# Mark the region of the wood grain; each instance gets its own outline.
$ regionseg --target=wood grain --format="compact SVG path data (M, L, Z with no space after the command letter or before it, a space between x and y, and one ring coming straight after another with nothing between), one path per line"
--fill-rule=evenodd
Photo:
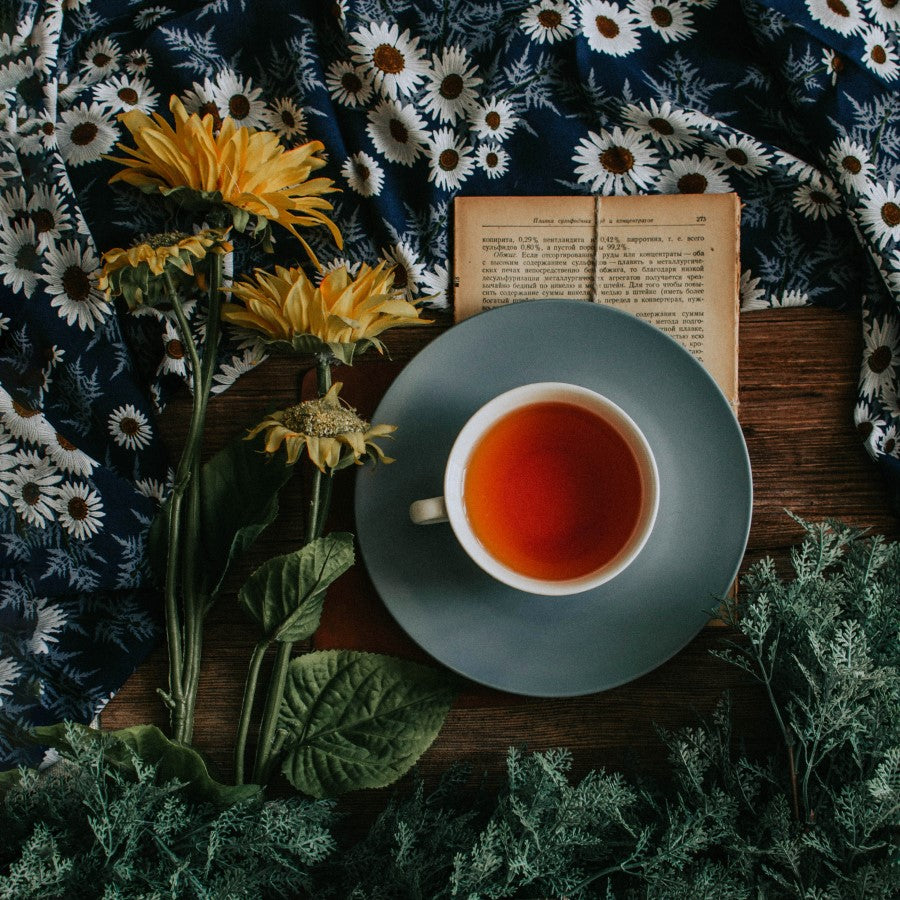
M890 509L880 475L860 443L852 421L862 344L858 313L795 308L743 314L740 327L740 415L754 474L753 520L744 568L767 554L783 566L802 529L784 510L812 520L834 517L898 539L900 522ZM773 746L775 738L763 696L747 678L709 653L728 638L727 629L708 626L687 648L655 671L618 689L586 697L558 700L519 698L493 705L456 705L437 740L421 761L421 770L428 778L459 759L496 778L509 745L543 748L566 745L573 750L576 774L601 766L636 774L662 775L668 766L657 729L692 724L711 710L727 690L734 710L736 736L754 752ZM226 598L213 612L207 626L203 676L197 711L195 743L228 778L232 744L252 635L235 603ZM292 402L297 394L297 362L272 358L211 403L205 450L212 452L267 410ZM103 714L103 726L113 729L145 721L166 724L155 690L166 678L165 652L161 648L142 664ZM299 489L291 485L283 498L281 515L232 580L234 588L258 562L302 543ZM434 325L391 333L392 358L405 361L451 324L445 314ZM172 404L161 424L175 451L185 426L189 403L184 396ZM342 806L365 817L383 801L384 791L350 796ZM349 512L347 492L337 494L335 516L346 519ZM380 366L377 357L358 362L360 366Z

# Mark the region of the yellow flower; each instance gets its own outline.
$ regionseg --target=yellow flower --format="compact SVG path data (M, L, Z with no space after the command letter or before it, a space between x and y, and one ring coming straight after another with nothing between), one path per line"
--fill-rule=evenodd
M127 249L115 248L103 254L103 265L97 285L109 295L123 295L131 309L144 304L167 298L163 275L168 273L181 288L191 281L196 281L194 263L203 260L209 252L223 254L231 251L234 247L225 239L229 229L206 229L191 235L178 232L157 234Z
M329 178L309 179L310 173L326 164L317 154L325 148L319 141L313 141L286 151L274 133L239 125L230 117L225 118L218 133L214 133L213 116L189 115L176 96L170 98L170 109L174 116L174 128L158 113L151 117L134 109L119 117L134 139L135 149L117 144L127 157L106 157L126 167L110 179L110 183L120 180L146 191L170 195L181 190L178 200L203 204L225 204L232 216L234 228L245 231L251 218L255 218L254 231L267 233L268 222L278 222L298 239L315 262L312 250L298 232L296 226L326 225L340 247L343 243L337 226L323 211L333 208L321 195L337 190Z
M251 280L236 281L230 288L233 295L244 304L229 303L223 304L223 318L230 322L262 333L268 342L289 344L296 352L319 353L329 351L346 364L352 364L353 354L373 346L381 353L385 347L377 335L394 326L423 324L416 306L399 297L393 286L393 273L382 263L373 269L363 263L356 278L351 278L344 266L327 273L317 288L301 269L276 266L274 274L258 269Z
M337 470L353 463L362 464L363 458L368 455L385 463L394 462L374 443L375 439L390 435L397 427L392 425L371 425L359 417L353 408L343 404L337 396L342 384L336 381L322 398L301 403L269 416L247 434L247 440L262 432L266 433L265 451L272 455L284 444L288 464L294 464L305 447L311 461L323 472Z

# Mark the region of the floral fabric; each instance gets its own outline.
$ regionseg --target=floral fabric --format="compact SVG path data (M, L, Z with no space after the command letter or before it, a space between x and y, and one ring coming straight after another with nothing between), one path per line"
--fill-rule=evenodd
M132 0L22 0L0 6L0 628L0 766L34 757L23 741L29 725L67 718L90 720L159 638L158 612L146 565L146 532L171 476L154 417L173 381L186 373L183 347L165 314L125 315L106 302L93 277L102 251L173 225L169 213L127 187L107 185L116 167L103 158L128 136L116 115L131 109L166 112L171 93L189 109L276 131L287 146L321 139L330 158L325 173L344 191L333 202L345 243L339 251L324 228L304 233L324 266L391 260L409 297L430 296L435 307L449 304L451 199L456 195L737 192L743 201L741 304L745 311L802 305L859 306L865 343L854 418L867 448L897 492L899 473L900 261L900 6L890 0L487 0L216 0L157 3ZM215 380L218 394L264 358L261 346L235 330ZM274 260L308 265L299 243L278 233ZM245 239L235 249L236 266L268 265L271 259ZM205 325L198 305L191 320L199 335Z

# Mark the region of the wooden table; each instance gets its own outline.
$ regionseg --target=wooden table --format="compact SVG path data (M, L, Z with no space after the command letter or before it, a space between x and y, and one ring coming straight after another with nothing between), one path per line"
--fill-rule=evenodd
M787 569L789 549L803 533L786 509L812 521L832 517L900 539L900 522L890 509L880 475L862 447L852 422L862 345L859 313L812 309L789 309L745 313L740 324L740 417L754 472L753 522L743 569L767 554ZM766 749L776 741L764 699L754 683L708 653L726 637L727 628L711 624L679 655L650 674L617 689L587 697L557 700L482 696L480 703L457 703L438 738L419 763L427 780L456 760L464 760L493 777L502 773L506 749L513 744L538 749L567 745L573 751L575 777L597 766L633 774L662 775L668 768L657 728L675 728L693 723L712 709L725 690L731 693L736 733L752 751ZM195 744L229 778L234 734L253 633L236 603L225 597L207 623L203 675L197 709ZM211 452L258 419L263 408L296 402L297 360L270 359L211 403L206 439ZM160 648L140 667L103 713L103 726L112 729L143 722L167 723L155 690L166 683L166 649ZM287 552L302 544L300 498L292 484L282 499L282 513L232 579L234 590L256 565L273 555ZM451 325L446 314L428 327L398 331L388 335L392 358L403 361ZM182 396L171 405L162 424L177 451L177 437L184 432L189 400ZM383 802L387 792L370 791L346 798L342 804L364 819ZM333 516L352 530L347 491L338 494ZM357 366L384 365L375 354L361 358Z

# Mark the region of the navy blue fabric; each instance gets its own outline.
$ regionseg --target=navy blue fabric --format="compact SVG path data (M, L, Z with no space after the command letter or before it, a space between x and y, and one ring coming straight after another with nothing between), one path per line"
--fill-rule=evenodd
M116 115L133 107L165 113L172 93L188 106L278 131L286 146L321 139L329 155L326 173L343 189L333 203L346 246L339 251L324 228L305 232L325 267L387 258L404 269L407 294L441 307L450 304L452 199L455 195L539 195L736 190L743 201L741 307L750 316L776 306L858 306L865 341L854 421L890 492L900 485L898 374L900 363L900 196L899 8L876 0L631 0L451 2L396 0L217 0L163 3L110 0L19 2L15 17L0 22L0 633L0 765L31 758L22 741L27 726L65 717L88 721L159 639L158 600L148 584L145 534L172 474L153 419L173 382L185 374L172 323L160 312L129 316L107 304L90 279L102 251L182 221L127 187L107 185L117 166L102 157L128 136ZM264 358L263 348L248 335L230 331L216 379L217 395ZM276 229L275 261L294 264L306 260L296 241ZM234 268L272 264L251 242L238 240ZM198 336L205 325L199 305L191 317Z

